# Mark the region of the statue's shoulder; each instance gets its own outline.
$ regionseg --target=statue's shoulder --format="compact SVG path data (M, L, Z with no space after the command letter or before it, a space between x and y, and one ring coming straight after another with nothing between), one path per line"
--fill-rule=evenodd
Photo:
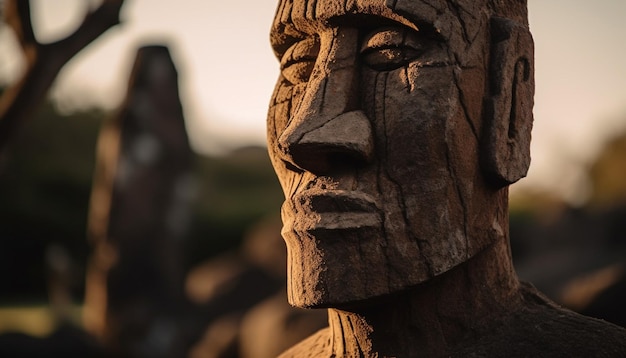
M318 358L329 357L331 356L330 335L330 329L327 327L320 330L281 354L278 358Z
M605 321L581 315L559 306L544 296L530 285L526 284L522 286L523 306L482 332L479 339L471 341L459 350L456 356L463 357L548 357L552 358L565 357L610 357L621 358L626 357L626 329Z
M528 317L523 334L527 333L539 340L543 339L545 343L554 342L555 353L551 356L555 358L560 351L562 357L569 352L571 356L600 357L626 357L626 329L606 321L582 315L557 305L538 291L531 284L525 284L523 288L523 293L527 302L524 314Z

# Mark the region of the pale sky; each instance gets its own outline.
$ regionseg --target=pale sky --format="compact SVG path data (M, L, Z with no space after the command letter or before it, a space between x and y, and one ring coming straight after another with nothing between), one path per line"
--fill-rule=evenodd
M70 62L60 75L51 93L65 109L94 104L115 108L123 97L128 73L138 45L167 43L179 68L181 89L189 133L195 148L199 151L214 151L220 148L248 143L265 144L265 115L273 85L278 73L278 65L270 50L268 35L277 0L230 1L202 0L127 0L122 13L123 24L111 30ZM589 163L607 136L626 129L626 0L529 0L530 23L536 46L536 89L531 171L516 188L538 188L556 191L573 203L584 198L584 179L581 175L580 164ZM75 26L92 0L32 0L36 11L34 20L40 41L49 41L61 36ZM9 31L3 28L0 32L0 83L7 83L15 79L21 68L19 57Z

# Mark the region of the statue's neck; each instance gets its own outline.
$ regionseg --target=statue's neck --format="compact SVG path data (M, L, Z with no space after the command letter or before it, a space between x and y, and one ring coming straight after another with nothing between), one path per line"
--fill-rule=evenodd
M492 319L514 308L519 301L518 294L519 283L513 268L507 242L501 240L466 263L428 282L401 293L381 298L365 306L347 309L329 309L329 318L332 350L336 357L398 357L443 356L454 346L461 341L468 338L474 327L482 321Z

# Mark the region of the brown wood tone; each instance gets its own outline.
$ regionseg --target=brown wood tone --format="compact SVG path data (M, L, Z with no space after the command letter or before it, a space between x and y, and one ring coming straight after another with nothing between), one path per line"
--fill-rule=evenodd
M282 69L270 104L267 127L270 156L286 197L282 210L283 234L288 250L288 299L296 307L329 309L329 326L284 353L283 357L626 357L626 330L608 323L579 315L556 306L528 284L520 283L512 266L508 237L508 186L526 175L530 162L529 144L533 119L534 73L533 41L528 26L525 0L280 0L271 31L271 42Z

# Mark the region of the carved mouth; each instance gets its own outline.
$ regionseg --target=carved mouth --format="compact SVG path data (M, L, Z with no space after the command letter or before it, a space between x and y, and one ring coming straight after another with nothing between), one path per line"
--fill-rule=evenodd
M375 201L371 196L364 193L355 191L339 190L309 189L295 195L292 199L298 209L302 209L318 213L362 212L374 212L378 211L377 205Z
M298 232L307 232L313 234L317 234L321 232L343 230L351 230L380 227L382 222L380 211L376 202L372 197L361 192L341 190L309 189L293 196L292 200L288 200L284 203L282 212L284 225L283 232L293 231Z

